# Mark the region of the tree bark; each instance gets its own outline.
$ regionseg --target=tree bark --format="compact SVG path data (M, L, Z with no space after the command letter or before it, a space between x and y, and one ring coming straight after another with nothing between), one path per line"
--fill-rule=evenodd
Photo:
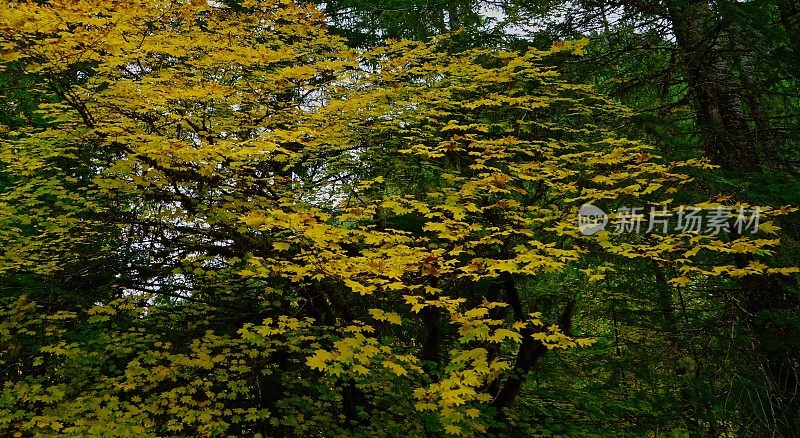
M667 3L668 18L671 23L688 84L696 103L696 114L697 124L702 136L704 150L712 162L727 170L759 170L762 166L762 160L753 142L743 104L743 99L735 82L732 70L722 55L719 39L720 31L716 14L705 0L672 0Z
M520 331L523 339L517 354L511 373L492 402L492 406L499 409L508 408L519 393L526 376L538 361L547 351L546 346L532 337L533 331L529 328ZM507 299L513 311L516 320L521 321L525 320L520 300L513 277L506 275L504 283ZM559 326L564 334L570 334L575 304L575 300L570 300L565 307L559 319Z

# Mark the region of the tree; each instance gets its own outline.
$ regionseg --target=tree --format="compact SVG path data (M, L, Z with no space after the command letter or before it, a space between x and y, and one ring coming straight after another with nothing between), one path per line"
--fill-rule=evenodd
M701 152L722 166L719 170L696 175L702 183L698 191L723 192L737 200L753 203L774 202L797 203L796 165L797 147L797 84L792 52L792 28L786 24L793 8L788 3L764 2L708 2L674 1L661 4L624 1L583 1L560 4L522 1L513 3L545 30L533 34L535 43L556 38L592 37L593 43L587 50L588 55L569 69L568 77L577 79L590 78L605 92L639 111L629 129L656 144L659 151L669 157L693 156ZM727 320L742 339L726 347L742 353L734 356L745 358L730 375L731 385L713 396L700 393L704 404L719 406L715 400L726 399L727 408L743 418L738 433L748 434L763 427L782 435L794 435L798 431L797 378L796 344L788 340L797 338L797 314L800 304L800 289L796 280L784 281L743 279L734 284L722 283L702 288L709 293L695 301L699 316L703 309L716 308L725 302L726 314L713 319ZM796 265L797 216L780 220L782 247L775 256ZM722 334L701 324L686 331L709 334L707 345L725 344ZM718 374L697 375L710 386L720 379ZM645 329L654 323L644 316L641 322ZM770 410L762 409L761 400L769 400Z
M345 37L349 44L358 47L369 47L391 38L405 38L417 40L425 40L437 35L464 28L469 35L462 35L462 43L468 43L491 36L491 32L484 28L487 21L480 13L482 3L471 0L389 0L381 1L337 0L326 2L313 2L323 8L330 23L332 31Z
M577 307L578 289L627 259L671 266L677 285L725 274L734 277L797 272L757 262L735 265L733 255L767 254L779 241L761 236L730 239L684 233L668 235L580 234L576 209L587 202L619 207L633 203L664 203L693 180L683 170L709 167L701 160L666 162L645 144L616 135L614 129L630 111L585 86L568 83L547 62L549 57L582 52L585 41L558 44L546 51L458 50L445 37L426 43L397 40L371 51L355 51L326 31L319 11L287 1L243 2L235 7L150 0L129 3L101 2L4 3L0 36L7 58L42 80L59 102L40 106L47 127L9 132L2 139L4 168L15 180L2 196L3 239L7 242L0 273L25 272L52 279L75 267L105 266L112 280L93 297L68 310L47 311L22 293L3 308L3 392L0 418L7 433L94 435L397 435L505 433L514 421L509 415L533 369L549 351L592 345L595 341ZM763 217L779 216L792 210L763 208Z

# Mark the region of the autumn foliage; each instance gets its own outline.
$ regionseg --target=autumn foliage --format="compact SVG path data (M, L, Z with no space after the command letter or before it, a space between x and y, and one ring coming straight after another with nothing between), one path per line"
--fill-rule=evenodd
M557 45L548 51L458 50L446 35L430 42L394 41L370 51L353 50L327 31L321 12L289 1L245 1L236 9L202 1L63 1L3 3L0 18L3 69L32 77L45 101L38 106L44 124L2 132L0 167L6 182L0 197L0 272L18 284L36 284L34 292L5 298L0 313L0 429L3 435L144 436L400 436L501 434L514 422L509 413L538 360L555 350L594 348L599 327L582 316L575 298L622 263L668 266L675 275L664 280L677 287L717 276L738 277L796 272L756 260L778 244L769 225L753 236L579 234L576 209L587 202L611 205L677 205L693 184L692 171L709 167L703 160L665 161L647 145L615 133L631 112L585 85L566 83L551 64L582 52L585 40ZM762 207L763 220L791 211Z

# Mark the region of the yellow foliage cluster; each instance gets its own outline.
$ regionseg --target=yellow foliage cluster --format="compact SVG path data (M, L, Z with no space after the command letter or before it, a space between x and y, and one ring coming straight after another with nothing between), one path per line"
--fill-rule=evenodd
M595 282L612 270L593 264L592 253L677 264L683 276L671 282L685 287L694 277L798 272L793 268L773 268L762 264L707 266L693 263L698 252L754 254L777 245L776 239L746 238L729 241L692 235L648 236L626 241L626 236L579 234L576 210L584 202L619 199L664 204L671 193L693 181L681 169L705 166L703 161L663 162L647 144L617 136L605 123L629 112L586 86L567 84L545 62L553 51L580 53L585 42L559 44L548 51L515 52L472 50L453 53L441 48L446 39L425 43L398 41L368 52L355 52L326 32L317 10L285 1L245 2L242 12L201 1L136 0L129 2L96 1L4 2L0 14L0 47L4 54L3 68L23 68L51 86L60 103L41 107L52 127L8 134L0 142L0 160L7 171L22 176L0 202L0 237L5 243L0 272L28 269L46 275L88 256L100 258L118 254L120 241L149 254L150 271L142 270L142 284L159 283L148 291L155 297L176 283L190 298L201 299L257 289L270 317L261 324L239 324L239 338L204 332L183 351L160 339L148 352L125 363L123 372L71 402L54 388L46 401L73 423L45 416L2 420L30 431L96 432L101 421L141 434L166 415L166 431L219 435L235 421L285 421L256 406L230 409L225 401L255 392L260 380L251 374L258 365L265 375L301 362L306 368L291 376L321 391L351 381L375 393L397 387L414 400L412 410L435 413L443 431L459 436L487 431L486 408L495 402L499 388L526 372L515 360L531 348L562 349L591 346L596 339L576 336L535 310L535 293L524 287L527 280L580 268ZM93 324L110 323L122 309L108 303L86 311ZM102 403L108 415L80 421L78 404ZM426 331L452 332L435 353L426 352ZM78 354L71 344L58 343L41 352L56 356ZM340 421L324 413L289 425L302 432L312 421ZM97 243L112 231L121 237L115 242ZM763 210L769 216L785 210Z

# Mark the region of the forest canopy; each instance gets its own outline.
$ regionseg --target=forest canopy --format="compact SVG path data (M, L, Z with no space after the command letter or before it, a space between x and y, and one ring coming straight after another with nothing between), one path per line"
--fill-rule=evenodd
M758 49L797 55L796 28L788 25L750 39L734 31L742 18L769 15L754 5L671 0L663 5L525 2L330 2L323 5L285 1L60 1L5 1L0 8L0 303L0 432L10 436L790 436L800 433L798 382L798 215L796 104L796 63L766 64ZM526 37L503 32L504 26L530 24L542 20ZM775 23L797 21L781 4ZM504 15L501 23L485 16L486 7ZM558 22L568 7L573 21Z

